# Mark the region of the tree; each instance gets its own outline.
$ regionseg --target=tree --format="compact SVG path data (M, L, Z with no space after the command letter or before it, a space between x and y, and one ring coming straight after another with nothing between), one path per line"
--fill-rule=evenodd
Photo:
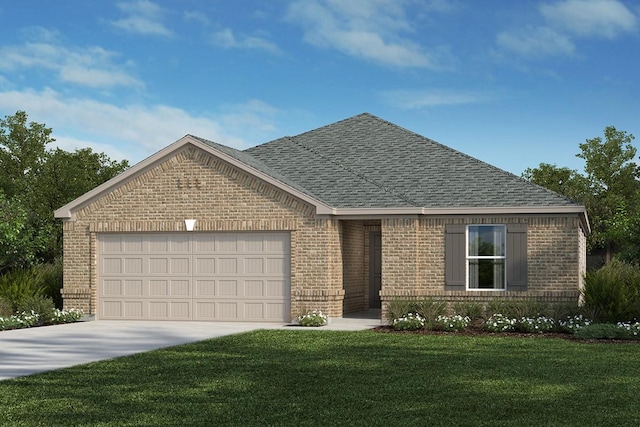
M44 242L43 234L32 228L28 222L28 213L17 198L8 199L1 190L0 192L0 274L9 269L26 267L32 263L37 259L37 253L42 249Z
M590 191L590 185L588 179L575 170L545 163L541 163L538 168L527 168L522 175L524 179L553 191L570 199L579 203L586 204Z
M607 126L604 131L604 140L600 137L589 139L579 145L581 152L575 156L585 160L584 175L568 168L559 168L555 165L541 164L538 168L528 169L522 174L523 178L557 192L585 205L589 216L592 232L588 237L589 250L605 249L607 262L611 259L614 249L626 260L640 261L640 194L639 167L633 161L636 155L636 150L631 144L635 136L619 130L612 126Z
M0 192L3 196L0 201L10 214L0 216L0 238L11 236L3 241L13 247L4 249L12 253L22 254L22 259L10 262L0 258L0 272L15 266L27 266L37 261L50 262L62 255L62 224L53 217L55 210L128 168L127 160L119 162L110 160L104 153L95 153L89 148L68 152L59 148L48 150L46 146L56 140L51 137L52 129L35 122L27 123L27 113L18 110L15 115L0 119L0 171ZM20 245L30 240L33 244L28 250Z
M52 130L44 125L33 122L27 125L27 114L23 111L19 111L14 115L0 119L0 164L3 173L0 177L0 188L9 198L18 195L22 196L30 191L45 159L46 145L55 141L50 135Z

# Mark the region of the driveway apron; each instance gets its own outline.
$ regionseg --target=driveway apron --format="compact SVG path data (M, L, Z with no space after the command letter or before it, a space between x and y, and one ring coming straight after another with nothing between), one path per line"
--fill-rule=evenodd
M263 323L180 322L142 321L111 321L101 320L59 325L4 331L0 332L0 380L32 374L161 348L259 329L278 328L283 324Z

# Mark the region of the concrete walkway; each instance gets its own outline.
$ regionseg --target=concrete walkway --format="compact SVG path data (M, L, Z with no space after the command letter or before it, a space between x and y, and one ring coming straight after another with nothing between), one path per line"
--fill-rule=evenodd
M306 328L277 323L211 322L120 321L109 321L105 320L81 322L70 324L4 331L0 332L0 380L22 376L136 353L260 329L291 329L312 331L331 330L361 330L370 329L380 325L380 320L365 315L348 318L332 318L329 324L321 328Z

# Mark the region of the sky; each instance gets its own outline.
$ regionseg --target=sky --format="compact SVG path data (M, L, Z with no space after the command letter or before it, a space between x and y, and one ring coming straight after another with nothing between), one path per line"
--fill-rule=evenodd
M601 135L607 125L640 137L640 2L631 0L222 0L25 0L0 2L0 118L26 110L30 120L52 127L56 145L68 151L86 147L133 165L189 133L242 150L280 137L296 135L361 113L367 112L520 176L525 169L545 162L583 171L584 161L576 157L581 142Z

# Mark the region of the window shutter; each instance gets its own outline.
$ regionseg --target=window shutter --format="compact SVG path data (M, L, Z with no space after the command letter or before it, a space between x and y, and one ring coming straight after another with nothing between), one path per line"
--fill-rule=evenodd
M465 246L466 242L465 234L466 230L466 226L462 224L451 224L446 226L445 231L445 290L450 291L464 291L466 288L466 250Z
M507 291L527 291L527 224L507 224L507 254L506 258L507 264Z

